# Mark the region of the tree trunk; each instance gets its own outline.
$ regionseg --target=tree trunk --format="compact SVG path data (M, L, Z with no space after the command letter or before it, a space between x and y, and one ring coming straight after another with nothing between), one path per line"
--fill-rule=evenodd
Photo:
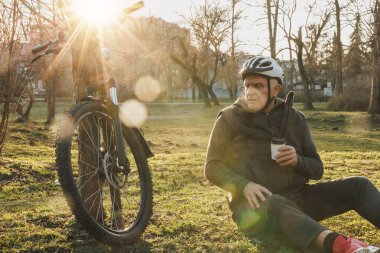
M8 126L10 109L10 104L12 99L12 95L13 91L11 83L13 83L14 79L10 67L8 67L8 70L6 76L4 88L4 101L2 101L3 105L3 109L2 116L0 124L0 156L2 156L7 135Z
M229 96L230 99L234 99L234 97L232 85L231 84L228 88Z
M205 107L209 107L211 106L207 93L207 83L206 85L197 74L195 71L195 67L189 66L187 65L183 62L178 59L175 55L171 54L170 55L170 59L178 65L184 70L188 72L190 75L193 82L197 86L204 103Z
M207 92L210 96L215 106L219 106L220 104L216 95L212 89L212 86L206 85L205 88L206 86L206 90Z
M193 84L191 89L192 91L192 102L195 102L196 96L196 88Z
M26 84L29 85L30 85L30 91L28 95L29 95L27 108L26 109L22 116L25 120L28 120L29 118L30 112L32 108L32 106L34 102L33 92L33 88L31 84Z
M304 88L304 109L314 109L314 107L312 103L312 97L309 88L310 84L304 65L302 55L303 57L303 49L302 32L302 28L300 27L298 31L298 37L295 41L297 46L297 60L298 66L301 76Z
M238 0L232 0L232 4L231 29L231 52L232 70L231 81L229 89L229 97L232 99L236 99L237 95L237 82L236 78L237 68L236 53L235 55L237 41L236 43L235 40L236 23L239 18L236 18L235 15L236 6L238 2Z
M336 18L337 25L336 42L337 49L336 54L336 81L335 90L337 95L338 95L342 94L343 88L343 83L342 85L343 79L343 74L342 65L343 53L341 37L341 31L340 14L340 10L339 1L335 0Z
M47 107L48 111L47 114L47 118L46 125L50 125L54 122L55 118L55 112L56 92L56 79L57 79L55 75L52 75L47 81L46 89Z
M374 22L373 53L373 69L371 91L370 102L368 110L368 114L380 114L380 15L379 0L377 0L375 7L374 16L375 24Z
M8 53L8 57L6 77L5 81L4 90L5 97L4 98L4 102L2 116L0 124L0 155L2 156L7 135L8 126L10 109L10 104L12 99L13 93L13 86L15 79L13 71L14 66L12 60L13 62L14 41L15 43L16 25L18 16L17 13L18 5L18 1L14 0L13 5L13 12L12 19L11 34L9 42Z
M16 111L19 115L15 122L18 123L20 123L28 121L31 109L34 101L33 94L33 87L30 83L26 83L26 88L25 86L24 90L19 98L16 99L18 100L17 105L18 109L16 109ZM25 111L23 111L25 105L23 105L23 103L26 99L27 102Z
M170 74L168 74L167 77L167 95L166 93L167 101L169 102L173 102L173 86L172 79Z
M266 0L267 18L268 22L268 26L270 45L270 49L271 57L275 59L277 52L276 48L277 30L278 24L279 4L279 0L276 0L274 3L275 12L272 16L272 11L271 0ZM272 21L272 17L273 15L273 19Z
M294 81L295 68L293 60L293 54L291 40L288 36L288 41L289 51L289 55L291 64L290 69L291 67L290 72L290 86L293 87Z

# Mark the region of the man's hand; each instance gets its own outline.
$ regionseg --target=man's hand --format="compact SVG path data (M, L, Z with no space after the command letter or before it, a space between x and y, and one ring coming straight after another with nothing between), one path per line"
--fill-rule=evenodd
M296 167L298 163L298 157L295 149L291 146L286 145L284 146L283 146L278 149L278 153L275 155L276 161L281 167L287 166Z
M244 187L243 194L248 201L249 204L251 208L255 209L260 207L260 202L264 202L267 196L269 196L273 194L266 188L258 184L251 182L250 182Z

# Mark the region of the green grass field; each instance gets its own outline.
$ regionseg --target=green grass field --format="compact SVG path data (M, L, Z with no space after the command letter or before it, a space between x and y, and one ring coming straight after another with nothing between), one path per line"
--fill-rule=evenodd
M54 152L55 128L46 131L43 124L46 114L45 104L41 102L34 105L30 122L26 124L11 124L4 155L0 162L0 252L298 252L283 240L274 240L270 242L261 242L249 237L238 231L231 219L226 199L226 192L214 186L204 178L203 169L206 148L209 136L216 114L222 107L203 108L202 104L148 104L149 116L143 128L155 156L149 160L153 179L154 197L154 210L149 226L137 244L126 249L113 249L98 243L77 225L66 203L57 180ZM371 117L363 112L330 112L325 110L323 104L317 104L317 110L305 112L317 146L325 166L325 173L322 181L357 175L368 177L380 188L380 117ZM353 212L323 221L323 224L338 232L359 238L373 244L380 245L380 231ZM59 103L57 108L59 120L60 113L68 108L67 104Z

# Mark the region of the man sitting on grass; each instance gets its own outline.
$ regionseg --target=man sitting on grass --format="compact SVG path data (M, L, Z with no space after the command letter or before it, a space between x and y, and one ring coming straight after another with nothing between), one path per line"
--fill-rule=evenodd
M242 230L258 235L278 231L287 237L292 244L303 251L317 250L323 252L345 253L350 252L380 252L378 247L370 246L356 239L338 234L321 225L318 221L353 210L380 229L380 191L365 177L351 177L333 181L309 184L310 179L317 180L322 178L323 166L315 146L304 115L276 97L280 92L283 81L283 70L274 59L260 56L248 60L243 66L241 72L245 87L245 96L220 112L211 133L206 157L205 174L208 180L231 193L230 205L233 219ZM286 145L281 143L281 136L285 139Z

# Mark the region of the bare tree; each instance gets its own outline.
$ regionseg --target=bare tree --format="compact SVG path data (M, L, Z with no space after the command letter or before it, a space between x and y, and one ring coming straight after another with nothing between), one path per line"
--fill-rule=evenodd
M10 34L9 38L7 38L9 42L8 46L8 56L6 69L4 86L2 88L2 95L3 103L2 107L3 111L0 126L0 154L4 153L3 152L7 132L9 115L10 105L13 93L12 84L14 81L14 73L12 73L12 67L13 69L12 63L15 43L18 14L17 7L18 9L18 1L15 0L9 8L13 8L7 13L10 14L6 18L11 20L11 24L12 25L8 26ZM2 24L4 26L6 25Z
M380 15L379 0L376 0L374 11L374 24L373 47L373 73L371 89L370 104L369 103L368 114L380 114Z
M171 59L188 72L194 82L199 86L203 87L200 91L202 94L204 89L210 97L215 105L220 105L219 101L213 90L213 86L219 78L220 70L220 64L223 60L224 54L221 49L222 44L227 38L231 26L228 14L229 13L228 9L216 2L210 3L206 1L199 6L194 6L194 7L189 17L184 17L185 21L189 24L194 35L198 46L197 55L193 55L192 60L190 65L186 66L186 63L180 60L175 55L171 54ZM207 106L207 98L205 98L205 103Z
M280 4L280 0L266 0L266 5L265 3L268 26L269 37L270 47L271 57L276 59L277 51L276 45L277 39L278 21Z
M230 31L231 29L230 36L230 55L229 59L227 63L228 68L231 71L227 71L229 75L225 79L229 85L229 92L230 98L236 99L237 95L237 87L238 89L237 81L238 63L236 53L238 42L236 38L237 24L237 22L241 19L242 15L242 11L241 10L237 10L237 4L242 1L240 0L231 0L231 26Z
M22 5L22 1L14 0L0 3L0 63L0 75L5 76L4 81L0 87L0 112L1 116L0 125L0 154L3 154L4 145L6 140L10 111L12 104L16 104L16 111L19 109L13 98L19 83L16 74L18 66L25 59L21 59L19 54L15 54L21 50L22 43L19 41L23 38L25 39L30 27L32 15L25 15L24 10Z
M292 39L295 43L297 48L297 62L303 83L304 89L304 109L314 109L314 107L312 103L312 99L310 91L310 81L304 65L303 59L303 55L304 43L302 37L302 27L300 27L298 31L298 37L292 37Z
M180 38L176 38L181 49L181 53L179 54L170 53L170 59L174 62L190 75L193 82L197 87L200 93L203 100L205 106L207 107L211 106L210 101L208 97L208 94L205 88L208 85L202 79L198 73L197 66L197 53L195 49L191 48L190 44L185 44L184 40Z
M229 13L228 8L222 6L217 2L210 3L206 1L204 3L194 10L190 17L187 20L193 31L197 42L199 46L199 54L198 58L199 70L203 75L203 79L208 85L204 87L213 101L214 105L219 105L219 101L212 89L213 86L219 78L220 65L219 65L222 60L223 54L221 47L222 43L226 40L231 26L229 18Z
M343 79L343 68L342 64L343 58L343 47L341 37L341 7L338 0L334 1L335 6L336 26L336 79L335 90L338 96L342 93L343 87L343 83L342 85Z
M282 23L278 23L280 27L284 33L288 43L288 47L290 63L290 68L289 75L290 83L291 87L293 85L294 77L298 78L297 77L295 66L293 60L293 52L294 50L292 46L292 41L291 37L292 33L292 26L293 16L296 10L297 5L295 0L287 1L283 0L282 4L282 8L280 8L280 9L282 16Z
M297 59L298 67L300 72L304 87L304 109L313 109L312 98L310 91L310 87L312 76L308 71L312 65L316 62L317 47L319 39L321 38L323 29L325 28L330 18L330 14L327 10L321 19L320 23L311 25L307 28L309 41L308 40L307 45L303 42L302 31L302 27L299 28L298 32L298 36L292 36L291 40L292 39L296 45L297 49ZM303 50L306 49L306 59L304 64L303 55Z

